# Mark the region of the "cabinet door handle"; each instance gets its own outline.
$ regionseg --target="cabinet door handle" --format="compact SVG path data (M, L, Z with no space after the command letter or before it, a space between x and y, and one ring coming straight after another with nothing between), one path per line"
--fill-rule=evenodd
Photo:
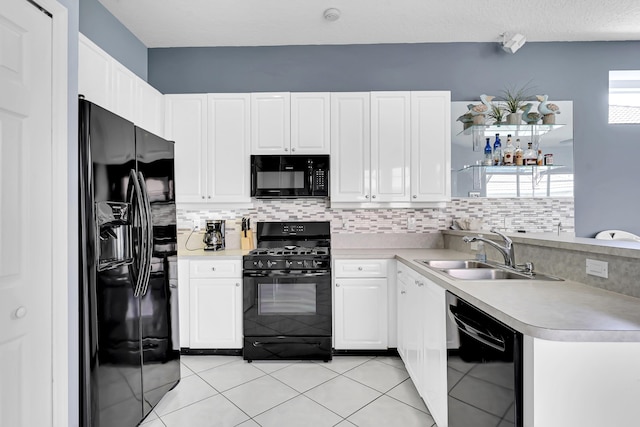
M364 269L362 267L358 267L358 270L361 271Z
M418 286L420 287L424 286L424 283L422 282L418 282Z
M205 196L202 196L202 199L205 199Z
M284 148L284 151L287 152L290 150L288 148Z
M241 285L238 283L236 283L235 286L238 287Z
M15 310L14 315L16 319L20 319L24 317L27 313L27 309L24 306L20 306Z
M372 195L372 198L375 199L376 197L376 195Z
M417 197L417 195L413 195L413 198L416 199Z
M214 271L217 269L215 267L211 267L211 270Z
M292 150L290 151L295 152L295 147L290 149Z
M336 283L336 287L340 287L340 284Z
M370 195L365 195L365 199L366 197L368 200L369 196Z
M401 294L406 294L406 291L401 291Z

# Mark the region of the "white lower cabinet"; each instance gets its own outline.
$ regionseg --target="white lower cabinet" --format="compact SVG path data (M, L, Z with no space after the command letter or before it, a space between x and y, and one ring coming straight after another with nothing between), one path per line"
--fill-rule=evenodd
M340 350L376 350L388 348L388 284L387 273L389 260L335 260L334 265L335 276L334 285L334 348Z
M181 333L188 335L188 342L181 341L181 346L193 349L241 349L243 344L242 325L242 287L241 260L192 260L187 261L189 265L188 308L187 314L182 311L184 304L181 305ZM186 319L189 328L182 326ZM180 295L184 295L184 290Z
M447 348L446 325L446 294L444 289L428 279L402 264L398 262L397 272L398 351L416 388L428 407L431 414L438 426L447 426Z
M190 261L187 259L178 259L178 296L179 318L180 346L182 348L190 348L190 326L189 311L190 299L189 292L190 288L189 277Z
M524 427L570 427L639 426L640 410L637 399L640 394L640 342L575 342L549 341L524 335L524 391Z

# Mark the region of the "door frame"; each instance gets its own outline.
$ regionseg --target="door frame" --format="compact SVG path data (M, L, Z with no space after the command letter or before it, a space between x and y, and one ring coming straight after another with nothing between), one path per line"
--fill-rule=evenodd
M52 215L50 219L52 234L52 298L51 302L52 312L51 326L52 342L52 425L58 427L77 425L77 417L69 413L69 395L78 395L70 387L70 362L78 360L70 357L70 339L78 336L71 334L70 310L77 310L77 306L70 304L70 299L76 280L71 281L69 258L69 220L75 218L75 214L69 217L70 207L76 205L69 198L70 176L74 176L69 169L69 148L71 144L69 129L69 22L68 9L57 0L34 0L38 4L52 15L52 159L52 179L51 183L52 199Z

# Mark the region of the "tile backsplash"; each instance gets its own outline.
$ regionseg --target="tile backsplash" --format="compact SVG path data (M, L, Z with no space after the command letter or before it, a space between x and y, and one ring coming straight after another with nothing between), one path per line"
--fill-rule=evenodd
M454 199L443 208L422 209L332 209L328 201L312 199L278 200L254 200L254 208L242 209L203 209L199 210L183 209L178 204L177 217L179 228L191 228L195 219L202 228L207 219L227 219L227 230L233 228L240 229L240 217L251 217L253 229L257 221L331 221L332 233L343 234L370 233L420 233L437 231L449 228L453 220L466 217L482 219L484 229L497 228L509 231L525 230L529 232L556 232L559 223L563 232L574 232L574 202L572 198L542 199L512 199L464 198ZM410 219L415 221L414 226L409 226Z

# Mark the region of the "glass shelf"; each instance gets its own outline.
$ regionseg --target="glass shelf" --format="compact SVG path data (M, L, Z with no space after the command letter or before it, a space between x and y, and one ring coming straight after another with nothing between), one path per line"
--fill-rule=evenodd
M504 124L498 125L473 125L457 134L471 136L475 135L494 136L497 132L502 135L511 134L514 136L523 135L529 135L533 134L542 135L565 126L564 124L525 124L511 125Z
M566 167L563 165L538 165L506 166L499 166L473 165L467 165L457 171L457 172L461 172L477 170L482 170L488 174L526 174L534 172L546 172Z

